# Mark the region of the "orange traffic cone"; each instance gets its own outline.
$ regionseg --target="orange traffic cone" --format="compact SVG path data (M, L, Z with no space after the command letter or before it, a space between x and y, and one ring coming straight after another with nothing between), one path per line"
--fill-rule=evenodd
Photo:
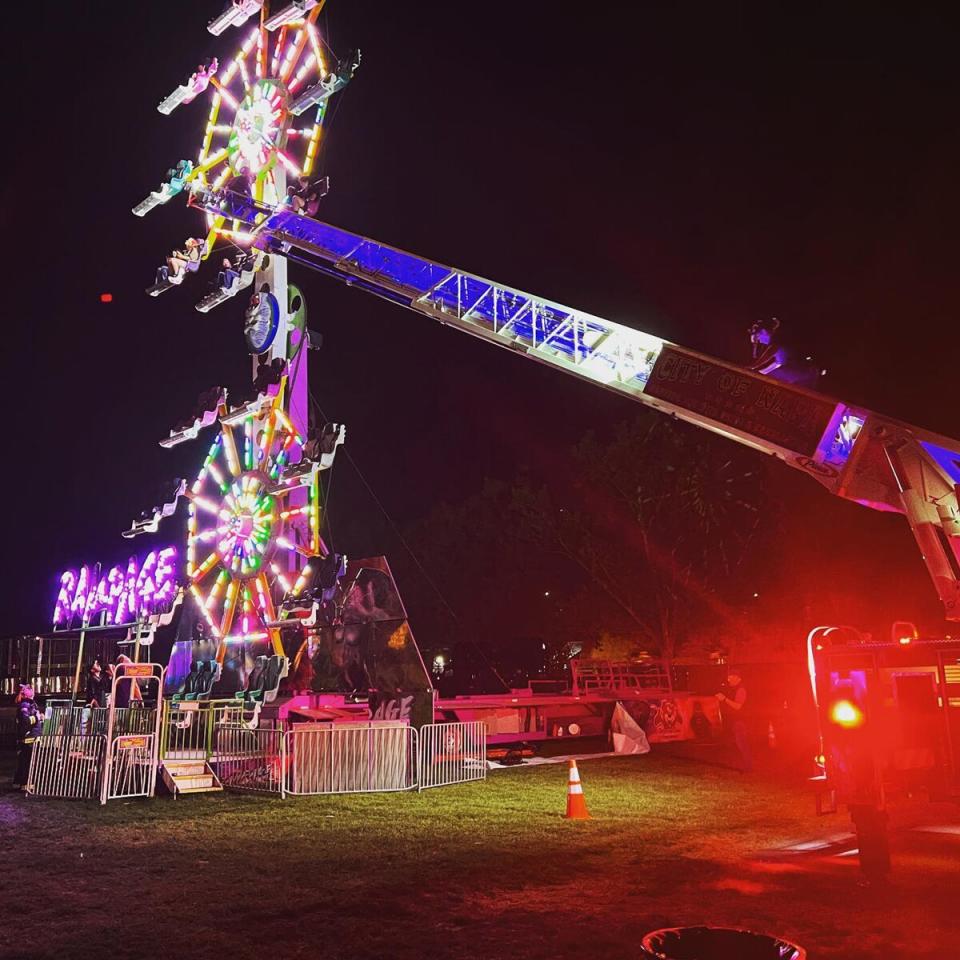
M577 765L575 760L568 760L569 768L567 802L565 818L582 820L591 818L586 805Z

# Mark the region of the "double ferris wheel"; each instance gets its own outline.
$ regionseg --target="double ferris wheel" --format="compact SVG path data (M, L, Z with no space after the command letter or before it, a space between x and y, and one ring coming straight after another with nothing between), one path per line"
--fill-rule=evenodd
M234 290L256 284L248 315L248 342L255 373L269 365L277 374L260 385L257 399L231 408L223 391L191 423L180 424L162 444L167 447L196 438L201 429L214 426L219 429L192 484L186 485L187 511L186 585L222 660L228 644L245 651L248 669L253 655L267 649L282 655L279 626L283 599L300 595L313 574L309 560L327 555L321 535L320 472L331 465L336 447L343 439L342 426L322 454L308 443L306 335L302 294L287 285L285 258L275 255L249 257L251 272ZM180 193L229 191L270 207L279 207L288 199L287 182L303 183L315 176L325 114L331 97L348 83L359 62L358 54L337 62L316 26L323 0L296 0L272 16L264 0L232 0L208 29L216 35L238 26L244 39L229 59L210 58L157 106L165 115L204 96L210 101L196 157L180 161L161 186L133 210L141 216ZM204 213L206 237L201 258L208 258L218 240L239 245L249 243L249 226L215 213ZM270 336L250 336L250 316L256 317Z

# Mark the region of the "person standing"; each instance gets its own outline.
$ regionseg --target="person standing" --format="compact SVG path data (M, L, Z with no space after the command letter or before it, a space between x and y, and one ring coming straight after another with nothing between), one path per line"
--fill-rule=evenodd
M34 699L33 687L25 683L20 688L16 701L17 714L16 719L17 744L18 748L13 784L16 789L23 789L27 783L34 744L42 732L43 715Z
M97 716L93 711L107 706L107 700L108 684L98 657L91 664L87 673L84 695L84 705L80 715L80 734L84 735L90 732L98 732L95 727L91 730L91 721Z
M116 709L128 709L133 701L139 704L142 700L142 695L136 678L122 680L122 672L116 684L115 694L116 700L112 706ZM117 674L117 668L123 666L132 666L133 662L129 656L121 654L117 659L117 664L111 667L111 686Z
M88 671L85 692L85 705L90 708L96 708L107 707L107 679L103 674L99 658L95 658Z
M749 741L747 693L740 674L736 669L728 670L726 683L716 695L719 702L724 729L731 740L739 758L739 769L744 773L752 772L752 755Z

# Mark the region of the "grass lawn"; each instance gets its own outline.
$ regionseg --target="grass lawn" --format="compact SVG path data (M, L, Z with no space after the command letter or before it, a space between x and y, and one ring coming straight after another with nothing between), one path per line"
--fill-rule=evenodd
M816 819L811 796L766 772L749 776L667 755L587 760L580 767L592 822L562 820L567 768L561 764L492 773L486 782L406 795L381 795L287 800L228 794L95 805L0 795L0 839L6 864L0 875L0 958L162 957L302 958L637 958L640 936L658 926L702 922L743 926L788 937L806 946L812 958L960 957L960 836L897 829L894 836L894 883L884 892L860 887L856 857L781 852L787 845L849 830L845 813ZM958 808L909 810L938 824L960 821Z

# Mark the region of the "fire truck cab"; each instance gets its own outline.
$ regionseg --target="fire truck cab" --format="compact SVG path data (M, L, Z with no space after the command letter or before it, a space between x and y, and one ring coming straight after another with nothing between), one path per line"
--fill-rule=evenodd
M926 791L932 800L960 796L960 638L921 638L912 624L897 623L889 641L877 642L848 627L821 627L811 632L808 642L810 674L818 714L821 749L818 757L828 788L836 791L836 798L845 804L883 807L888 794Z

